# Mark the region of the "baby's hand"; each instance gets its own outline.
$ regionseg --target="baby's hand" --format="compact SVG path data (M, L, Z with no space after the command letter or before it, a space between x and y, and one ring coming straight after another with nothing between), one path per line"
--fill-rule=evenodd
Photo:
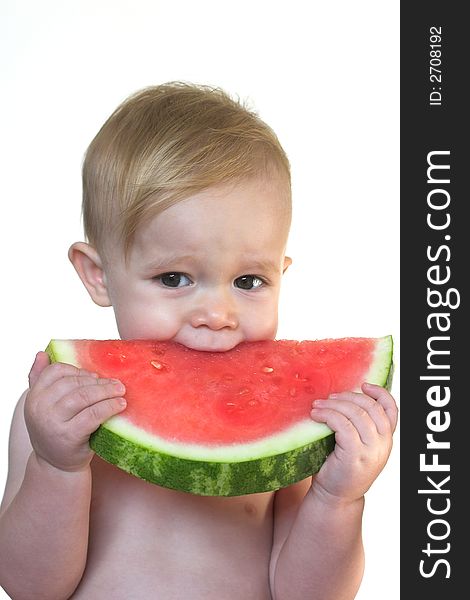
M344 392L330 395L328 399L314 401L311 416L316 421L326 423L335 433L336 442L335 447L314 479L314 485L331 498L341 500L352 501L362 497L379 474L387 462L392 446L392 435L396 427L398 411L394 400L387 390L377 385L365 383L361 386L363 393Z
M125 402L122 397L125 391L123 384L114 380L99 378L97 374L67 364L59 363L49 364L49 357L44 351L37 355L29 376L30 388L25 399L25 419L32 446L37 456L59 469L66 471L77 471L86 468L90 463L93 453L88 444L89 436L102 423L125 408Z

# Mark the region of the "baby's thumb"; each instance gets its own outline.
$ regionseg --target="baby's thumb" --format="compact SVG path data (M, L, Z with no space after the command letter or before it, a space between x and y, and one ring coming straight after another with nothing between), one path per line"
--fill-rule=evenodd
M29 384L30 388L35 385L40 375L45 368L50 363L48 353L41 351L36 354L34 362L28 376Z

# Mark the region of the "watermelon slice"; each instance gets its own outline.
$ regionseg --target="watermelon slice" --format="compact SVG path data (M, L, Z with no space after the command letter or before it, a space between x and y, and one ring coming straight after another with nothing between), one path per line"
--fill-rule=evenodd
M102 376L120 379L126 386L127 409L98 428L90 437L90 446L99 456L129 473L161 486L202 495L234 496L273 490L290 485L317 472L334 446L334 434L325 424L315 423L310 417L312 401L317 398L324 398L334 391L357 390L364 381L390 387L392 371L392 337L380 338L351 338L304 341L281 340L244 343L226 352L206 352L191 350L177 343L148 340L51 340L46 350L52 361L59 361L97 372Z

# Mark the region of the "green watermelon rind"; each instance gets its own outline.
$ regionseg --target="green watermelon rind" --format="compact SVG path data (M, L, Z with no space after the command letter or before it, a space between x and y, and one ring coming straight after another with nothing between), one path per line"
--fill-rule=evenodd
M235 496L275 490L292 484L317 472L334 446L334 433L303 447L280 454L245 461L231 462L204 461L178 457L159 452L126 439L110 430L104 425L92 434L89 445L101 458L142 479L164 487L199 495L218 496Z
M100 426L90 437L90 446L101 458L142 479L164 487L199 495L220 496L234 496L271 491L288 486L316 473L334 447L334 432L324 424L316 423L309 419L281 433L251 444L231 445L213 448L186 444L175 444L144 432L128 422L122 415L116 415ZM391 389L393 371L393 341L390 335L377 340L373 363L364 380ZM72 344L65 340L52 340L46 350L52 361L66 362L78 366Z
M373 363L366 377L366 381L370 383L375 383L384 387L390 392L392 385L394 368L393 357L393 337L390 335L378 339L376 346Z

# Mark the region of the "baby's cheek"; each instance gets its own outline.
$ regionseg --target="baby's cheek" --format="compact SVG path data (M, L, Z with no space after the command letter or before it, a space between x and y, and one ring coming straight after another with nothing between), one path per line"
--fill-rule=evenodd
M123 311L119 314L116 314L116 319L121 339L155 339L161 341L165 341L174 338L179 328L179 321L176 315L172 314L171 311L166 312L153 306L151 307L141 307L137 310L129 311Z
M277 333L278 321L277 310L266 310L254 311L245 318L243 324L244 336L247 341L254 341L270 339L274 339Z

